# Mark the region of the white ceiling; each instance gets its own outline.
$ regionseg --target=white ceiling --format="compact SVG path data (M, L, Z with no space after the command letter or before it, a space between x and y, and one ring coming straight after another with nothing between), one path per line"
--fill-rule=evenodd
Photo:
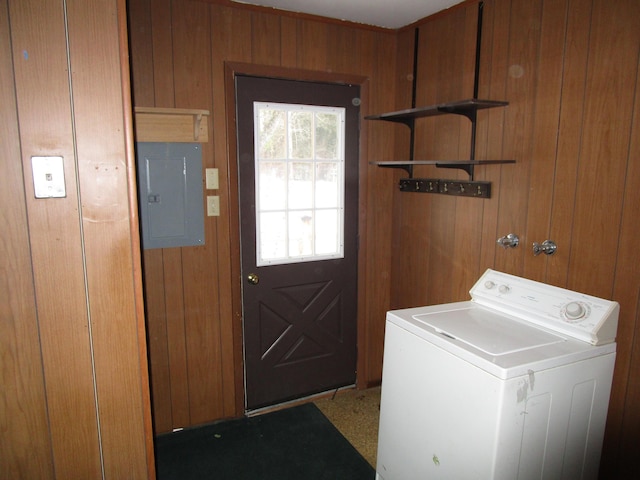
M451 6L462 2L462 0L231 0L235 2L276 8L282 10L316 15L386 28L396 29L410 24L416 21L445 9Z

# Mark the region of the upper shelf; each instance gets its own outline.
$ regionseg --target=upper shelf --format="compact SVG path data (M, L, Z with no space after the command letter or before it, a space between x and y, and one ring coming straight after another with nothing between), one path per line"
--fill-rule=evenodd
M457 161L439 160L412 160L408 161L378 161L370 162L370 164L382 167L395 168L403 168L411 177L413 174L413 166L420 165L431 165L440 168L460 169L466 171L472 178L474 170L474 166L479 166L499 164L506 164L515 163L515 160L461 160Z
M477 110L506 106L509 104L505 101L500 101L476 99L468 99L459 101L445 103L423 107L414 108L364 117L369 120L382 120L410 124L414 119L418 118L442 115L447 114L456 114L465 116L474 122Z
M207 118L210 111L197 109L159 108L153 107L135 107L136 141L141 142L189 142L204 143L208 142L208 125Z

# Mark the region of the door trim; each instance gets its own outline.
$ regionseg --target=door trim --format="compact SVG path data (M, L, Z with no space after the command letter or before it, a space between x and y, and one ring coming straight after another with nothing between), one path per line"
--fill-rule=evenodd
M227 151L229 194L229 208L232 285L233 331L233 370L235 390L235 406L236 416L244 416L244 383L242 309L242 282L241 273L238 171L236 142L237 136L235 100L235 75L255 76L279 79L359 85L361 99L368 99L369 79L364 76L259 65L236 62L225 62L225 104L227 123ZM359 245L357 262L358 278L357 301L357 340L356 387L361 388L368 386L368 361L367 323L364 318L365 306L364 290L366 247L364 240L366 231L366 218L363 214L366 210L367 189L366 174L367 170L366 129L361 127L359 143L359 170L358 219Z

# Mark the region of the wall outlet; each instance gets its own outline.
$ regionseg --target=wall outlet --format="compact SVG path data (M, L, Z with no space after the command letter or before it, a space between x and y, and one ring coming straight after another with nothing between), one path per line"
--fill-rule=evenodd
M220 214L220 205L219 196L207 196L207 216L219 216Z

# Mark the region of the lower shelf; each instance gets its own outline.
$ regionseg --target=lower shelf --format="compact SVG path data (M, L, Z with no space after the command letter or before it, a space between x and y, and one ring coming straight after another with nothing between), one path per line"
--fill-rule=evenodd
M435 193L449 195L482 198L490 198L491 194L491 183L482 181L466 181L454 180L432 179L412 179L400 179L399 186L400 190L404 192L427 193Z

